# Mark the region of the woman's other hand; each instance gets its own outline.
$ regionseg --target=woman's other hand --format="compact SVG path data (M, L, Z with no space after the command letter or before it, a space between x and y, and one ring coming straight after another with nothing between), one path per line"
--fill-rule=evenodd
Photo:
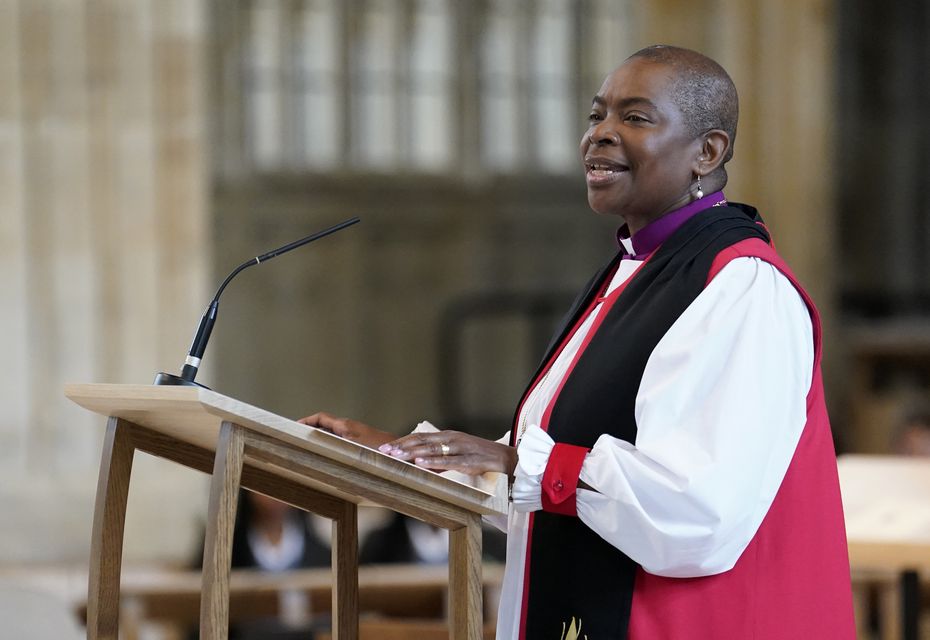
M455 470L468 475L479 475L486 472L500 472L512 477L517 461L516 449L512 447L475 436L455 431L440 431L425 433L414 433L379 446L379 450L392 456L437 471Z
M346 418L338 417L324 412L320 412L298 420L299 423L325 430L352 441L368 447L377 449L382 445L396 439L395 435L378 429L364 423Z

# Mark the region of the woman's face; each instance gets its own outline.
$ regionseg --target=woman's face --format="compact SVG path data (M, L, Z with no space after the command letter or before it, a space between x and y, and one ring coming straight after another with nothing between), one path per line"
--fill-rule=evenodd
M673 100L672 89L673 71L669 66L641 59L631 59L610 74L593 100L588 129L581 142L581 152L585 170L589 204L597 213L622 215L633 232L664 214L689 202L694 167L701 150L701 140L690 136L681 112Z

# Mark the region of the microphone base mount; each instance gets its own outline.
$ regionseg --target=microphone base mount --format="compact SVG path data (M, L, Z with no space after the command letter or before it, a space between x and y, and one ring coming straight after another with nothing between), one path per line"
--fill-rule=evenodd
M194 381L188 380L176 375L164 372L159 372L156 376L153 384L157 386L185 386L198 387L204 389L211 390L206 386Z

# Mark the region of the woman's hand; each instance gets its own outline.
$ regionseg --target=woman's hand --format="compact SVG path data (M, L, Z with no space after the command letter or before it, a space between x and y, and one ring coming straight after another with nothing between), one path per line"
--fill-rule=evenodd
M392 456L437 471L455 470L470 475L479 475L486 472L500 472L513 476L517 460L516 448L457 431L440 431L425 433L414 433L381 445L379 450Z
M298 420L299 423L329 431L339 436L368 447L377 449L382 445L395 439L396 435L380 430L361 422L345 418L336 417L324 412L320 412Z

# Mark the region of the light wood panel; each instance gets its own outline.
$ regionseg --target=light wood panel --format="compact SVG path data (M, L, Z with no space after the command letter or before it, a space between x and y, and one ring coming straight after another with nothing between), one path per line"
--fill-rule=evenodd
M228 631L229 574L239 490L244 461L244 429L238 425L224 421L217 440L207 524L203 562L202 593L200 627L201 638L208 640L226 639Z
M450 620L455 640L479 640L482 636L482 612L483 608L480 573L481 569L481 525L479 517L472 515L465 526L451 531L449 535L450 539L449 581L450 585L449 602Z
M87 623L89 635L99 640L117 640L119 627L119 591L125 515L134 450L128 426L117 418L110 418L107 426L101 463L94 517L88 588L88 608Z
M358 554L358 507L350 502L345 502L340 514L333 519L332 550L332 565L335 569L334 573L335 583L333 587L333 627L335 640L357 640L359 631L358 610L359 601Z
M341 498L347 498L364 484L359 469L378 478L401 484L408 488L484 514L503 514L507 513L506 478L502 473L498 479L497 492L492 495L371 449L359 446L325 431L315 429L211 391L199 388L138 385L70 384L65 389L66 396L82 406L101 415L114 415L209 451L215 446L222 421L235 419L253 433L276 438L309 454L324 456L329 460L314 459L316 466L303 464L296 455L268 445L266 439L250 438L249 448L254 459L284 466L288 464L306 466L301 473L339 477L344 486ZM465 522L452 510L429 509L424 502L419 508L411 495L409 502L386 505L425 519L433 519L443 527ZM389 499L387 485L375 488L381 499Z

